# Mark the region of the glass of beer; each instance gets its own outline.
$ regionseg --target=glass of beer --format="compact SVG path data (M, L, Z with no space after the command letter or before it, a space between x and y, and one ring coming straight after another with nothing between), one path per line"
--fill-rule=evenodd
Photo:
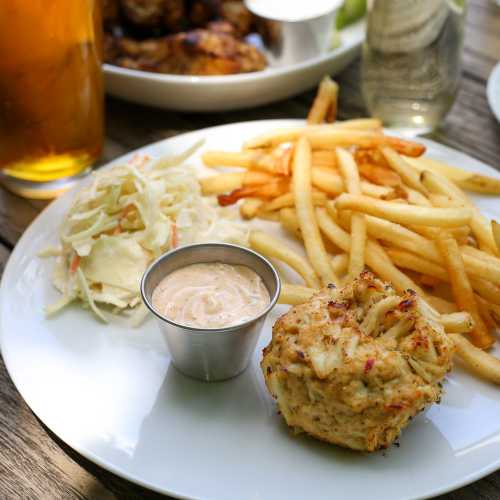
M55 197L88 172L92 164L100 155L103 142L103 87L101 70L102 54L101 0L7 0L0 10L0 182L11 191L26 197L44 199Z

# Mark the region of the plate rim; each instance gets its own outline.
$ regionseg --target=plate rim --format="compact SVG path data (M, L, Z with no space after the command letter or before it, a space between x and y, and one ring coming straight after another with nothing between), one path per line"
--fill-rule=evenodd
M500 123L500 62L498 62L492 70L488 79L486 91L489 105L490 108L497 121ZM497 96L494 95L496 90Z
M85 458L117 476L139 485L149 490L181 499L192 500L204 500L203 497L188 496L174 490L162 488L143 480L139 476L132 473L128 473L106 460L101 459L98 455L82 446L71 444L72 439L65 435L65 431L60 432L52 427L52 423L41 417L40 412L24 397L23 393L16 382L10 362L5 356L6 348L3 332L3 322L0 320L0 351L8 374L13 384L25 403L45 427L69 447ZM304 119L271 119L269 120L252 120L212 126L188 132L149 143L118 157L99 167L97 171L110 168L115 164L123 162L129 157L142 151L180 137L187 137L201 133L209 134L214 130L249 124L267 126L283 126L304 124ZM59 198L50 203L39 213L22 234L8 258L0 284L0 309L4 301L4 294L8 293L5 277L10 275L13 260L21 250L22 243L30 237L29 233L33 231L39 220L52 205L62 199L69 198L83 186L88 177L78 183ZM457 482L427 491L422 495L405 497L411 500L430 498L447 493L472 483L500 469L500 455L497 460L467 475ZM472 158L486 167L492 172L496 172L496 176L500 178L500 173L488 164L463 152L427 138L418 138L424 143L437 146L444 151L451 151L466 158ZM397 136L396 130L391 131ZM500 431L495 435L500 435Z
M125 68L107 63L103 63L103 72L105 76L123 77L132 79L138 81L152 81L165 84L193 84L202 87L225 84L251 83L286 76L318 66L322 64L327 63L359 47L363 42L365 35L364 30L357 40L350 43L342 43L342 45L324 54L320 54L314 57L301 62L281 67L268 67L261 71L252 72L227 75L210 75L206 76L188 75L178 75L166 73L157 73ZM346 29L357 30L362 30L366 24L364 17L351 25Z

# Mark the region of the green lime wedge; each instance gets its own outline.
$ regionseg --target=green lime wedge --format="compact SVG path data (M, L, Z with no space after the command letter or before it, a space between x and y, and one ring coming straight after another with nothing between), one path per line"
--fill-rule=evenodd
M364 16L366 12L366 0L345 0L344 4L337 13L336 20L336 28L340 30L353 23Z

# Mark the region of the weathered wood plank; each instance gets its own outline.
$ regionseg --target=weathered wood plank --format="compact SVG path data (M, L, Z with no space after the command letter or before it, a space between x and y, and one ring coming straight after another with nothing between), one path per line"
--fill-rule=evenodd
M28 201L13 194L0 187L0 241L11 248L15 244L26 228L39 213L39 209L34 206Z
M495 5L493 1L477 0L471 1L468 13L465 33L464 56L465 67L476 75L484 79L488 77L493 66L498 60L500 56L500 6Z

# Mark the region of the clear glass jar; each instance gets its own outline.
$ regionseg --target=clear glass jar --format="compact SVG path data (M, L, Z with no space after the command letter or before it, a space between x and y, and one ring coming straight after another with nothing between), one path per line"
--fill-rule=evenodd
M466 5L465 0L368 0L367 35L363 50L362 63L362 90L366 105L372 115L381 119L387 127L398 127L410 135L428 132L439 124L453 104L459 85Z

